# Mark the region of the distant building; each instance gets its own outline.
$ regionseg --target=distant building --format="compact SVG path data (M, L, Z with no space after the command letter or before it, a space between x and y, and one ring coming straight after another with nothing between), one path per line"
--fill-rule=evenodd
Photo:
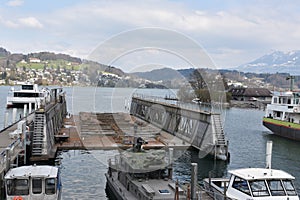
M36 58L29 58L29 62L32 63L40 63L42 61L40 59Z
M233 88L229 91L232 95L232 100L243 101L257 101L255 100L264 101L271 101L272 95L270 94L272 94L268 89L264 88Z

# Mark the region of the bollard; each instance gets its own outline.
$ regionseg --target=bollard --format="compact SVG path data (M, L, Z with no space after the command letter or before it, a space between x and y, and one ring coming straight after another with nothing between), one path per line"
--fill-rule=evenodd
M28 107L29 111L29 115L32 111L32 103L29 103L29 109Z
M12 117L12 123L16 122L16 120L17 108L13 108Z
M8 112L5 112L4 124L4 128L6 128L8 125Z
M198 166L197 163L192 163L191 166L192 164L191 179L191 200L196 200L197 198L196 192L197 190L197 184L198 180L197 177L198 179L197 175L198 177L197 170Z
M24 112L23 116L26 117L27 113L27 104L24 104Z

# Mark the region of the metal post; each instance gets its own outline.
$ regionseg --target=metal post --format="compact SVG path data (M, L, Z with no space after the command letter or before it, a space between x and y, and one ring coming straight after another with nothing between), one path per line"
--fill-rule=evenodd
M192 164L191 179L191 198L192 200L196 200L197 196L196 194L197 188L197 181L198 183L197 176L198 176L197 171L198 166L197 163L192 163L191 166Z
M266 167L267 169L271 169L271 164L272 150L272 141L268 141L267 143L266 150Z
M26 117L27 115L27 104L24 104L24 112L23 116Z
M16 120L17 108L13 108L12 117L12 122L13 124Z
M227 190L226 181L223 182L224 186L224 200L227 200L227 194L226 196Z
M8 112L5 112L4 124L4 128L6 128L8 125Z
M33 112L32 111L32 103L29 103L29 113Z
M6 170L7 172L10 168L10 148L7 147L6 150Z
M168 167L168 173L169 179L172 179L173 170L172 166L173 158L173 151L174 153L173 148L169 148L169 152Z

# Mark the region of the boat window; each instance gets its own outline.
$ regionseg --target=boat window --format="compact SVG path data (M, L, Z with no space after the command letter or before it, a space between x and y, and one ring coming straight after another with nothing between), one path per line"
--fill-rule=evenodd
M286 104L286 98L282 98L282 104Z
M280 117L281 115L281 113L280 112L276 112L276 117Z
M40 178L33 178L32 181L32 193L35 194L41 194L42 192L42 179Z
M233 188L234 188L240 191L249 195L250 195L250 192L248 184L246 180L239 177L235 177L234 181L233 182Z
M15 92L14 95L14 97L39 97L39 94L37 93L29 93Z
M47 195L51 195L56 193L56 186L55 188L56 179L54 178L49 178L45 180L45 191Z
M284 191L283 187L280 180L268 180L267 182L272 196L284 196L286 195Z
M289 98L288 97L287 104L291 104L291 99Z
M29 184L27 179L10 179L6 181L7 189L7 194L10 195L29 195Z
M299 103L299 99L298 97L295 101L295 104L298 105Z
M254 181L249 181L250 187L252 191L253 197L268 196L269 196L269 192L268 192L266 184L264 180L256 180Z
M276 105L277 101L277 98L274 98L273 100L273 104L274 102Z
M294 186L291 180L284 180L282 181L286 191L289 196L293 196L298 194L296 192Z
M33 90L33 85L22 85L22 90Z

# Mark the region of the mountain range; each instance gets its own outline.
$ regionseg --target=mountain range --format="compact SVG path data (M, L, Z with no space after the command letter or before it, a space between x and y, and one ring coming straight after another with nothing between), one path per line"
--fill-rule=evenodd
M288 73L292 75L300 75L300 50L296 50L296 51L285 52L281 51L275 51L269 54L267 54L253 61L243 65L233 68L232 69L244 72L263 73L272 73L270 74L279 73Z

